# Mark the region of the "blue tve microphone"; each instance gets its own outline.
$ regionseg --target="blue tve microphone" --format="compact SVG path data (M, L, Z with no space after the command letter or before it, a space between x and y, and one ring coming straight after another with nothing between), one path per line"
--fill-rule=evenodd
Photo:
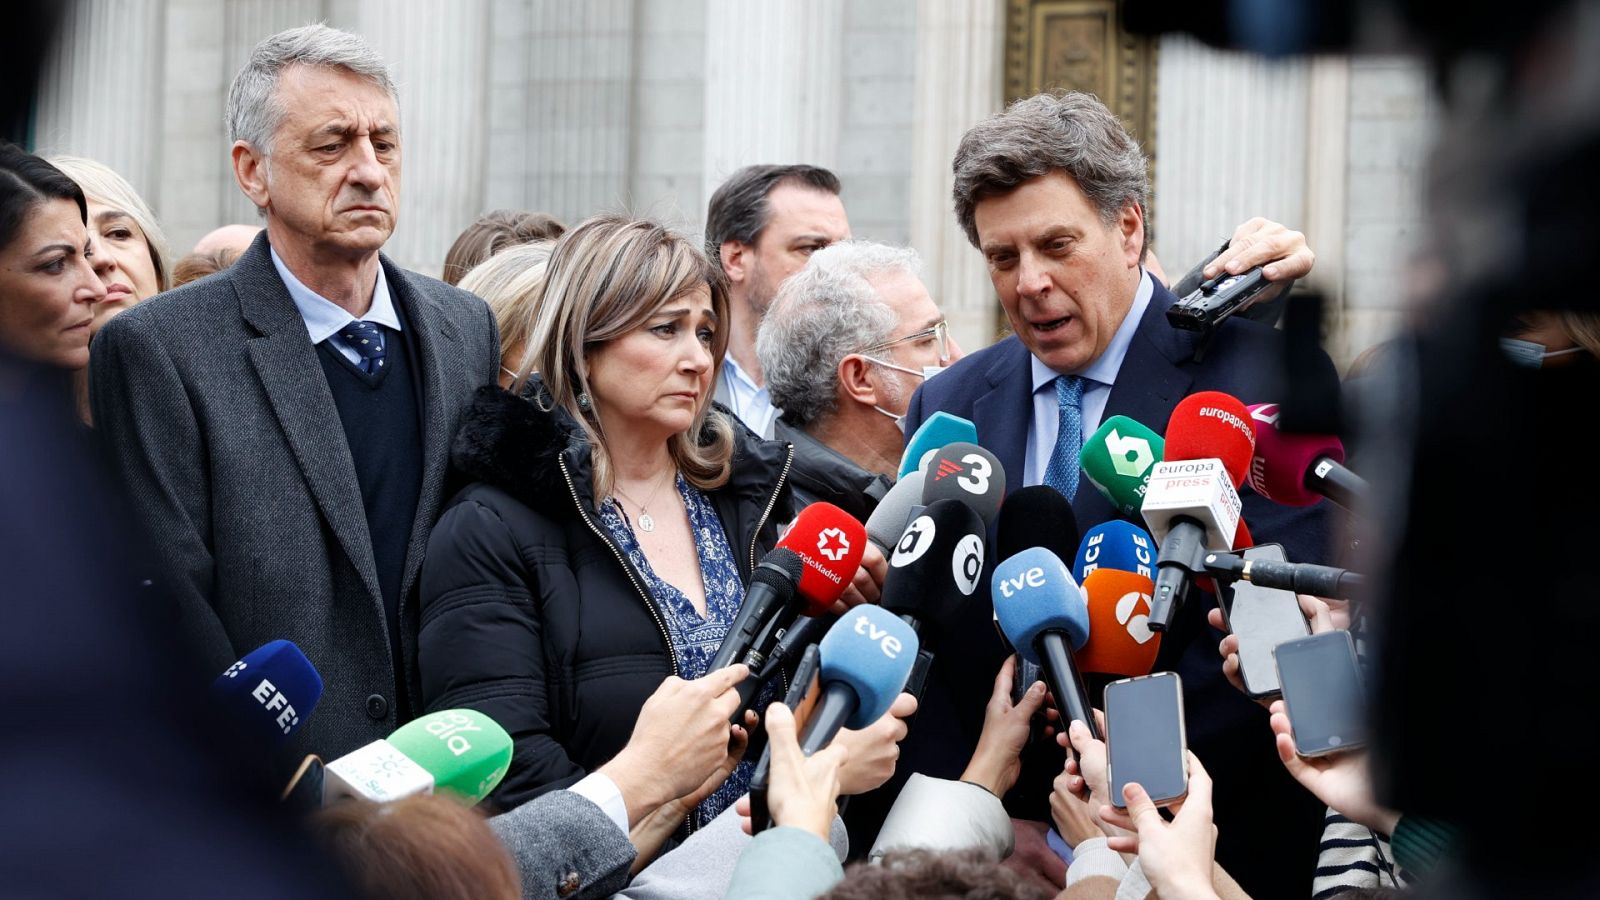
M298 729L315 708L323 691L322 680L313 665L296 645L286 640L275 640L265 644L230 666L213 684L212 696L247 739L269 746L280 744Z
M1131 573L1154 579L1155 575L1156 544L1147 531L1136 525L1122 520L1111 520L1095 527L1088 532L1079 546L1073 563L1072 574L1080 583L1097 569L1109 569Z
M930 452L955 442L978 443L976 426L971 421L940 411L930 416L911 436L906 444L897 478L902 478L920 468L923 457Z
M1088 606L1080 588L1058 556L1043 547L1034 547L1013 555L997 567L992 578L992 598L1001 629L1023 659L1041 666L1065 722L1075 719L1083 721L1097 739L1101 738L1073 652L1084 646L1089 637Z
M918 636L906 622L889 612L873 605L859 605L840 618L819 643L821 694L800 738L800 749L808 756L827 746L841 728L862 729L883 716L906 684L919 650Z

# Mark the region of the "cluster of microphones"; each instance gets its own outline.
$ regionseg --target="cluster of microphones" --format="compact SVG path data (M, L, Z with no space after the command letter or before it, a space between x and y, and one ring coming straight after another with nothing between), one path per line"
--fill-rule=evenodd
M1038 667L1065 721L1081 720L1100 738L1090 696L1107 681L1150 674L1164 633L1192 583L1214 590L1214 579L1342 598L1359 586L1361 577L1341 569L1240 556L1253 543L1240 511L1240 486L1281 504L1308 505L1324 498L1347 507L1360 504L1367 485L1343 465L1344 452L1337 438L1280 433L1273 403L1248 407L1228 394L1203 391L1178 403L1162 436L1126 415L1109 417L1084 443L1080 461L1085 476L1122 516L1144 521L1110 520L1081 535L1070 502L1052 487L1032 486L1007 493L1007 473L998 459L978 443L974 423L941 412L934 415L910 438L898 480L864 524L830 503L806 506L754 570L747 596L709 668L746 664L752 673L737 688L745 702L733 719L742 722L766 683L783 678L800 726L800 749L808 755L827 746L842 728L862 728L884 715L900 692L921 693L943 632L978 591L986 570L995 623L1016 654ZM352 797L382 802L442 790L476 804L496 787L512 761L512 738L490 718L469 708L432 712L330 763L308 755L283 794L286 801L308 809ZM311 662L288 641L272 641L242 659L217 678L214 694L245 734L261 746L279 745L313 713L323 686ZM868 541L888 560L880 601L833 613L859 568ZM753 826L760 830L768 760L762 756L752 782Z

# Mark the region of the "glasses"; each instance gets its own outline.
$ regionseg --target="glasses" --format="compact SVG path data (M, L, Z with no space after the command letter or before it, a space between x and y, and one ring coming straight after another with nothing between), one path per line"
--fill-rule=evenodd
M859 351L863 356L869 354L888 349L900 344L923 340L932 337L937 338L939 351L939 362L948 363L950 358L948 338L948 328L946 319L941 318L935 325L928 329L897 339L875 345Z

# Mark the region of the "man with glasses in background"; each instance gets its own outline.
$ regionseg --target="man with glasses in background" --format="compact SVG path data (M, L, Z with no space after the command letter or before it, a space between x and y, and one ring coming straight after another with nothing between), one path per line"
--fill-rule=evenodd
M963 355L949 338L944 317L918 276L920 262L914 250L861 241L844 241L814 252L806 266L783 283L761 324L755 345L774 406L783 411L775 427L775 438L792 442L797 451L791 477L797 508L818 500L834 503L864 522L891 485L902 456L904 415L912 395L923 382Z

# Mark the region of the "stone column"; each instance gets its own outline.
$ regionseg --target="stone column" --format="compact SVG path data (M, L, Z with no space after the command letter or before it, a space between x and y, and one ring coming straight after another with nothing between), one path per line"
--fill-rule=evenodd
M1001 318L984 262L953 217L951 164L960 138L974 124L1002 108L1004 4L997 2L972 4L955 0L918 0L916 28L916 70L911 181L911 242L925 260L924 280L950 322L953 335L968 352L993 342Z
M1152 213L1155 248L1168 275L1175 280L1228 237L1239 224L1257 214L1306 232L1307 127L1309 98L1309 65L1302 61L1273 62L1257 56L1215 50L1187 37L1167 36L1161 42L1158 80L1157 129L1161 143Z
M375 0L362 0L354 30L366 37L388 63L400 97L402 164L403 178L398 226L384 251L402 266L434 276L441 273L444 256L458 233L482 211L487 143L488 58L490 23L488 0L414 0L401 8Z
M155 202L159 173L157 150L162 127L162 80L166 6L165 0L127 0L117 3L73 3L64 12L57 39L41 77L34 129L34 148L42 154L65 153L96 159L124 176L148 201Z
M802 162L832 168L836 165L841 117L842 53L844 15L843 0L708 0L707 16L703 185L706 198L731 172L749 164Z
M157 134L161 147L156 166L158 177L155 196L146 198L152 203L169 240L174 259L186 254L201 236L227 221L221 217L233 207L224 201L239 194L232 174L223 108L234 71L229 69L226 38L228 5L204 0L168 0L165 33L163 115ZM240 222L253 223L257 218L249 212Z

